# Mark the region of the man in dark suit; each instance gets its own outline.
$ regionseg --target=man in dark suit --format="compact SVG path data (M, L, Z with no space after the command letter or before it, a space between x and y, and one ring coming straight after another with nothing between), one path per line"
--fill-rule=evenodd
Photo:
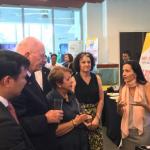
M37 71L34 73L35 75L36 80L41 88L45 96L49 93L47 92L50 92L52 88L50 82L48 80L48 76L50 72L50 70L49 69L45 67L45 65L47 61L46 55L43 60L43 64L42 69Z
M56 123L59 123L61 119L62 121L63 115L63 111L61 110L51 110L49 109L50 107L43 92L36 81L34 77L34 72L39 70L42 69L43 64L43 60L45 56L45 52L44 45L37 39L33 37L27 37L17 45L17 49L16 47L17 52L25 56L30 62L29 71L28 69L27 83L24 88L20 96L16 98L13 102L13 104L16 110L17 114L18 117L21 124L24 128L34 146L36 150L55 150L56 148L56 137L55 135Z
M20 125L16 116L15 111L12 105L10 100L14 97L19 95L21 92L26 83L26 79L25 79L27 71L27 69L26 69L29 65L29 61L24 57L14 52L5 50L0 50L0 150L34 150L34 149L26 134L23 129Z
M43 86L43 91L45 95L45 97L48 93L49 92L50 92L52 88L51 85L51 84L48 79L48 74L49 76L50 70L49 69L43 66L42 68L42 72Z

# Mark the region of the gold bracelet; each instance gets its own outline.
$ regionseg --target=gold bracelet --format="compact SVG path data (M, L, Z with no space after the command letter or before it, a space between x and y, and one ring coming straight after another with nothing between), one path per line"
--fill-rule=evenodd
M75 127L74 124L73 120L71 120L71 122L73 126L73 129Z
M97 117L100 121L100 115L96 115L96 119Z
M73 120L72 119L72 123L75 128L77 125L77 123Z

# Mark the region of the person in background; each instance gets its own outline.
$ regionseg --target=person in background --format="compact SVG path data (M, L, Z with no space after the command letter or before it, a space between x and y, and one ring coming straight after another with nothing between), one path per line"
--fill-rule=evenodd
M134 150L136 145L150 145L150 94L150 83L146 81L140 66L139 63L133 60L128 60L130 61L125 62L123 66L123 72L122 77L123 75L124 82L120 89L119 101L118 102L118 107L122 115L121 127L122 137L122 145L121 150Z
M65 54L64 55L64 61L62 65L67 68L69 68L71 64L73 61L73 56L71 54L67 53Z
M72 69L70 70L74 73L73 74L75 73L73 66L73 56L71 54L67 53L65 54L64 55L64 63L62 65L67 68Z
M34 150L34 149L26 134L23 130L19 123L14 109L11 103L12 98L16 97L16 96L20 95L20 94L26 83L26 79L25 78L27 73L27 69L29 65L29 61L24 57L14 52L6 50L0 50L0 150Z
M56 130L57 140L58 150L67 150L65 149L72 150L88 150L88 141L87 130L85 126L83 124L90 116L86 114L79 114L79 108L75 95L71 92L72 88L71 72L68 68L56 66L51 72L49 76L49 79L53 88L53 89L49 94L48 92L47 98L50 104L50 106L54 105L55 101L55 100L59 100L60 103L62 103L62 109L64 113L64 117L63 119L58 126Z
M55 54L51 54L51 63L45 65L45 67L46 67L50 70L52 70L54 67L59 66L61 65L57 63L57 55Z
M130 53L127 49L126 51L123 51L122 56L123 63L124 63L130 60Z
M82 52L77 55L74 61L74 66L77 73L72 78L73 86L73 90L81 106L81 110L85 113L92 115L93 118L92 121L87 124L86 124L89 130L88 131L89 140L90 150L102 150L103 148L103 138L102 133L101 118L104 100L104 94L102 88L102 83L100 77L91 72L95 64L95 62L94 58L92 54L87 52Z
M130 60L130 52L128 50L124 50L126 51L123 51L122 56L122 60L120 62L120 84L124 83L123 82L122 73L122 67L124 63Z
M42 69L43 63L43 59L45 59L45 52L44 45L37 39L33 37L27 37L18 44L16 48L16 51L27 58L30 62L30 65L28 70L26 80L27 78L27 83L24 88L20 96L16 97L13 102L13 104L16 110L20 123L23 127L28 135L36 150L55 150L57 145L55 132L57 125L63 118L63 111L61 110L50 110L48 103L44 94L35 79L34 72Z

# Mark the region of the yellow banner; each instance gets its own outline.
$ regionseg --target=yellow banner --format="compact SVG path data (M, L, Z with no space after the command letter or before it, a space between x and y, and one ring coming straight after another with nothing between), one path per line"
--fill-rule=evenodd
M140 59L140 63L141 67L146 79L148 80L146 81L150 81L150 33L149 31L146 35L142 51Z
M94 38L87 38L86 43L86 52L88 52L92 53L95 58L96 62L97 65L98 61L98 38L96 37Z

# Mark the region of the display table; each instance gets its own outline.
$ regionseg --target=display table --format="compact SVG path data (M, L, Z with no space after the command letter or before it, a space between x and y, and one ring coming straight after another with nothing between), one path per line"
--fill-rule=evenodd
M105 92L104 95L104 105L102 117L103 126L107 126L106 127L107 132L106 133L108 137L112 140L112 142L118 146L120 144L121 136L120 126L121 122L121 117L117 112L117 105L116 101L115 101L111 99L110 98L107 94L107 92Z

